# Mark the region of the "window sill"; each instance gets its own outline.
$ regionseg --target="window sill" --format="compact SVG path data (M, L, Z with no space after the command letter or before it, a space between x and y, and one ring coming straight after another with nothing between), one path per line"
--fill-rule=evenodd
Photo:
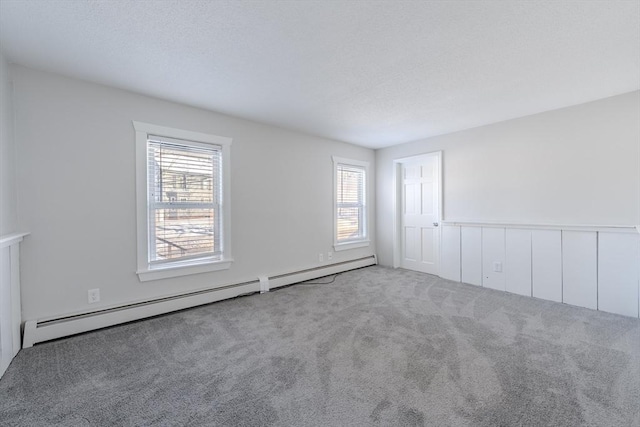
M169 265L161 266L150 269L141 270L137 271L138 276L140 281L143 282L182 276L229 269L233 261L233 259L228 258L223 260L203 262L184 265Z
M334 244L334 251L340 251L347 250L369 246L370 242L369 240L361 240L359 241L355 241L342 243L338 243Z

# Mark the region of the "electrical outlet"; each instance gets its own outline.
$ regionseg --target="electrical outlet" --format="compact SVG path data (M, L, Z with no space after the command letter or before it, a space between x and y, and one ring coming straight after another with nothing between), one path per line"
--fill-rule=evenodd
M319 262L324 262L324 257L323 253L319 253Z
M496 272L502 272L502 262L494 262L493 265L493 271Z
M101 289L98 288L94 289L88 290L88 303L96 303L100 301L100 290Z
M329 251L327 254L327 260L330 261L333 259L333 252Z

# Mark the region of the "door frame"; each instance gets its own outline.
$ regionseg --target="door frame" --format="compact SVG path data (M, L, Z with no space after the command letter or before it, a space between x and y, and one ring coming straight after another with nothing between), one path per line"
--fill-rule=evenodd
M439 224L438 228L439 246L436 256L438 261L438 276L441 270L442 223L444 220L443 179L443 151L439 150L393 160L393 190L392 194L394 211L393 216L393 268L399 268L401 261L401 249L402 203L402 164L418 162L428 157L437 156L438 171L439 179L437 195L439 207L438 208Z

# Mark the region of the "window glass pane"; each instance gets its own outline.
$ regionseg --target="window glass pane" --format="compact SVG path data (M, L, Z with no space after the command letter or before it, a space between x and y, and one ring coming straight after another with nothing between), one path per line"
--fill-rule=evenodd
M338 169L338 175L337 179L338 183L338 203L362 203L362 190L364 170L340 166Z
M149 261L153 263L220 256L222 251L220 230L221 226L221 219L218 213L222 211L220 203L221 197L221 148L217 146L206 146L186 141L182 144L162 137L150 136L148 140L148 198L149 208Z
M338 164L336 170L337 174L336 179L337 186L336 190L337 226L337 242L361 239L365 237L364 228L364 212L365 206L364 202L365 198L364 186L365 180L365 168L351 165Z
M167 144L149 143L149 153L150 179L155 182L153 199L156 201L177 203L184 202L201 202L210 203L214 202L214 193L213 189L217 177L214 171L219 170L220 160L220 150L184 149L188 147L177 147Z
M156 257L151 261L171 260L198 255L212 255L218 251L214 244L217 240L215 234L215 209L193 209L178 208L174 209L155 209L155 237Z
M337 227L338 241L357 238L361 236L360 229L360 208L338 208Z

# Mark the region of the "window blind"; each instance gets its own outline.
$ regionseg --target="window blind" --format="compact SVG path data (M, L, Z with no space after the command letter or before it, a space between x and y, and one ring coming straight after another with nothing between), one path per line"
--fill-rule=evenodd
M365 168L358 166L342 164L337 164L337 199L336 203L337 215L337 242L343 242L362 239L366 237L365 234Z
M221 184L222 150L220 146L149 135L147 140L149 240L149 264L157 264L202 258L220 258L222 253L221 238L222 188Z

